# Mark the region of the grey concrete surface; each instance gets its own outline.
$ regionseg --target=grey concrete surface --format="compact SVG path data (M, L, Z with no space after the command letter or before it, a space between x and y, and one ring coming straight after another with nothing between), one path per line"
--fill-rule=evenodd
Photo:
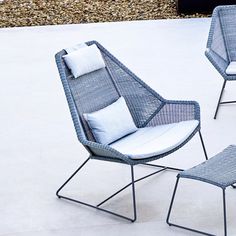
M236 118L236 105L227 105L220 108L217 120L213 120L214 110L223 81L204 56L204 52L210 23L210 19L190 19L186 20L169 20L111 23L39 27L0 29L0 70L0 121L0 235L17 236L41 236L56 235L60 236L101 235L195 235L188 232L167 226L165 220L175 180L176 172L165 172L137 184L137 201L138 219L136 223L129 223L88 208L57 199L55 193L60 184L85 160L88 154L77 141L54 60L54 54L61 49L80 42L95 39L101 43L147 83L165 97L171 99L197 100L201 104L202 124L202 132L209 156L212 156L227 146L236 142L235 122ZM172 218L177 222L211 232L223 236L222 200L221 190L209 185L188 180L181 182ZM65 191L69 195L97 203L114 191L128 182L130 177L129 168L122 165L92 161L75 179ZM203 161L204 157L198 136L196 136L184 148L164 159L154 162L186 168L190 167ZM109 209L113 209L125 214L131 214L130 191L128 190L105 205ZM236 235L234 220L236 216L236 190L228 188L227 196L229 235ZM225 99L235 97L236 85L232 82L226 86ZM144 175L154 169L140 166L136 168L136 177Z

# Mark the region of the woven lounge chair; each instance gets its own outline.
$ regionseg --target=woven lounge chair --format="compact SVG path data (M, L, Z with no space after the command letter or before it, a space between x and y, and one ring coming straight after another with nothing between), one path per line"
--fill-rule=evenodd
M207 156L200 130L200 109L198 103L193 101L176 101L166 100L149 87L97 42L91 41L86 43L88 45L97 45L104 59L106 66L105 68L92 72L75 79L64 62L63 55L66 55L66 51L62 50L56 54L56 61L68 103L78 139L87 150L90 155L88 158L57 191L57 197L85 205L122 218L134 222L136 218L135 183L148 177L166 170L173 170L180 171L182 169L147 163L169 155L185 145L198 131L206 160ZM113 194L97 205L93 205L61 195L60 192L65 186L80 170L91 159L121 163L129 165L131 169L131 182ZM109 145L104 145L96 142L87 123L84 118L83 113L96 111L105 107L117 100L120 96L124 97L138 130L134 133L127 136ZM106 202L128 187L132 186L133 214L132 218L115 213L100 207ZM152 166L158 168L155 172L138 179L134 180L134 166L139 164ZM166 132L160 136L159 131L164 128ZM138 144L134 149L134 143ZM148 140L151 136L153 140ZM141 131L142 137L139 136Z
M216 119L219 107L222 104L226 104L235 103L236 101L221 101L224 89L227 81L235 81L236 79L236 29L236 5L229 6L222 6L216 7L213 12L211 25L207 45L207 49L205 54L209 60L216 69L221 75L224 79L223 84L218 101L214 117Z

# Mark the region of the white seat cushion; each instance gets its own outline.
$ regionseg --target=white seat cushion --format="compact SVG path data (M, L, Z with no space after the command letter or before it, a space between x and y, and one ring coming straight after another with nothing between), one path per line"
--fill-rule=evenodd
M232 61L232 63L231 61L226 70L226 74L231 75L236 75L236 61Z
M123 154L127 155L133 159L141 159L156 156L164 153L169 151L173 149L185 141L192 133L198 125L200 121L194 120L186 121L176 123L169 124L167 125L163 125L152 127L139 128L136 132L129 135L111 144L110 146Z

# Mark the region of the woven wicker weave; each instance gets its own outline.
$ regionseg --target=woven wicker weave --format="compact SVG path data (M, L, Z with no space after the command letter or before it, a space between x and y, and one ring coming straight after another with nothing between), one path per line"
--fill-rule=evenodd
M67 53L63 50L56 54L56 61L67 99L77 135L79 140L86 148L90 153L92 158L109 161L120 162L133 165L148 162L165 156L177 150L190 140L196 132L200 130L200 109L198 103L193 101L172 101L164 99L141 80L112 55L102 46L97 41L91 41L86 43L89 45L96 44L103 56L107 67L82 76L78 79L74 79L64 62L62 56ZM120 96L124 96L132 116L137 126L138 127L153 126L194 119L199 120L199 125L194 131L181 145L166 153L146 159L133 160L113 149L108 145L104 145L96 143L91 132L82 115L83 113L92 112L101 109L114 102Z
M207 161L203 163L188 170L184 171L179 174L179 177L186 178L194 179L212 184L222 188L225 188L235 183L236 183L236 147L235 145L231 145L221 152Z

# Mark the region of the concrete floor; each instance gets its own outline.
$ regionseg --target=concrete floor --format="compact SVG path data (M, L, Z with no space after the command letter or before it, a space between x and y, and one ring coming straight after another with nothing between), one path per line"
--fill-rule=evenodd
M210 23L209 19L188 19L184 20L168 20L133 22L39 27L0 29L0 59L1 75L0 98L1 103L0 116L1 121L0 142L0 235L17 236L33 236L64 235L68 236L93 235L195 235L188 232L167 226L165 220L175 180L176 172L166 172L137 184L137 201L138 219L136 223L130 223L88 208L57 199L54 193L60 185L87 157L87 153L77 141L61 84L54 61L54 54L61 49L83 41L95 39L101 43L147 83L165 97L171 99L197 100L201 104L202 124L202 131L209 156L212 156L227 146L236 142L235 122L236 118L236 105L228 105L220 108L218 119L213 121L213 116L220 89L223 81L204 56L204 52ZM222 201L222 194L220 189L206 184L186 180L180 185L172 218L177 222L223 236ZM129 181L130 176L128 167L122 165L92 161L65 191L71 196L76 196L95 204ZM204 157L197 134L183 149L158 162L185 168L190 167L204 160ZM236 235L236 227L234 221L236 217L236 190L229 188L227 192L229 235ZM131 213L130 192L128 190L105 205L108 208L126 214ZM231 82L226 89L225 98L235 97L236 85ZM153 169L139 166L136 169L136 178L149 172Z

